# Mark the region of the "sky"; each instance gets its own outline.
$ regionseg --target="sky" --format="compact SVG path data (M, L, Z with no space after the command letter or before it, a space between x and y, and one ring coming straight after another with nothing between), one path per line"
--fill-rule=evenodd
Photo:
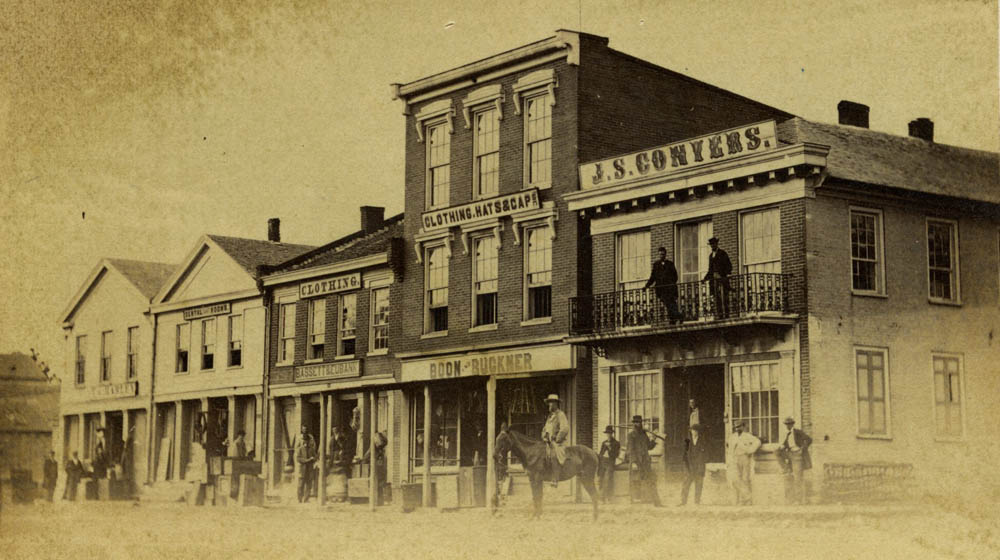
M608 37L613 48L814 121L837 122L836 103L844 98L871 106L871 129L903 135L914 117L932 118L937 142L993 151L1000 149L998 93L997 3L976 1L814 2L642 1L493 2L291 2L282 4L256 0L71 2L10 0L0 3L0 352L38 350L58 376L65 365L60 314L103 256L180 263L204 233L264 239L268 217L280 217L283 241L319 245L359 228L359 205L385 206L387 217L403 209L404 120L401 102L392 99L390 83L405 83L572 29Z

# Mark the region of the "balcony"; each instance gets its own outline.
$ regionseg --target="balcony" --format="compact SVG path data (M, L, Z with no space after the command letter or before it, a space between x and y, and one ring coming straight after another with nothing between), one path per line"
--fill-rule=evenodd
M709 281L677 283L678 305L681 316L672 322L665 305L656 296L656 289L641 288L570 298L570 336L583 340L649 332L692 330L712 327L767 322L788 323L795 318L788 311L790 275L770 273L749 273L729 276L725 284L712 285Z

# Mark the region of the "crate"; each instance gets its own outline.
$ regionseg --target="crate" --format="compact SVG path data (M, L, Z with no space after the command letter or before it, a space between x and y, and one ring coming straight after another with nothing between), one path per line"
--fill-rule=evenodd
M222 458L221 474L238 476L246 474L253 475L260 475L262 471L262 467L261 462L247 459L243 459L230 457Z
M454 509L458 508L460 504L459 497L459 475L436 476L435 481L437 495L436 496L436 507L444 509Z
M240 475L237 504L241 506L263 506L265 501L264 496L265 480L256 476L243 474L245 475Z
M408 484L404 483L399 488L399 501L403 512L410 512L422 506L423 483L412 483ZM431 493L431 503L426 506L433 507L435 503L435 495L436 485L432 482Z

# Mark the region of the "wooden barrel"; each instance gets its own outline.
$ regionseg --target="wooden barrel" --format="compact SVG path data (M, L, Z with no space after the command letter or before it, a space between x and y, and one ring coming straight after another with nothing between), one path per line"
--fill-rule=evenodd
M344 473L332 473L327 475L326 480L326 494L328 498L334 501L346 501L348 494L348 476Z

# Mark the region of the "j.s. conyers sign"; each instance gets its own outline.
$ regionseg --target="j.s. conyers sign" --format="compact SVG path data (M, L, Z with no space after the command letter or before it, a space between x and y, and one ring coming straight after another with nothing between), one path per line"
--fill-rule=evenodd
M777 143L775 121L768 121L722 131L672 144L601 161L580 165L580 184L582 190L608 187L637 179L665 175L700 166L774 149Z
M509 215L517 212L539 208L540 204L537 189L531 189L513 194L496 197L459 206L422 213L421 222L424 231L455 226L482 219Z

